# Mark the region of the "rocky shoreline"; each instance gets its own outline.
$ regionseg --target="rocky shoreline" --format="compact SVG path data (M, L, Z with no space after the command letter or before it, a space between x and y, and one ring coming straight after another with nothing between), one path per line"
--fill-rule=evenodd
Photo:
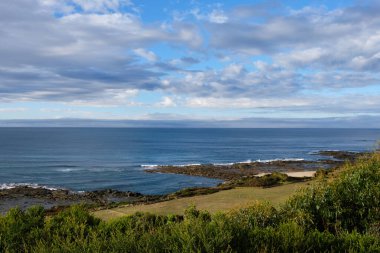
M197 176L220 179L227 181L236 180L242 177L251 177L261 173L283 172L315 171L321 169L331 169L340 165L346 161L352 162L359 157L366 154L366 153L343 151L322 151L314 153L317 155L326 157L327 158L314 161L302 160L276 160L264 162L258 161L242 163L237 163L229 165L217 165L209 164L180 166L159 166L154 169L147 169L146 172L151 173L166 173L183 174L193 176Z
M40 205L49 211L53 212L67 206L75 204L83 204L89 206L108 206L114 203L127 203L148 202L156 200L160 196L148 195L144 195L140 193L126 191L126 192L109 189L103 190L84 192L83 193L70 191L63 189L48 189L41 187L17 186L16 187L7 189L0 190L0 213L4 213L13 207L19 206L22 210L34 205Z
M283 172L312 171L322 168L329 169L342 163L339 161L325 160L327 161L282 161L260 162L240 163L229 165L214 165L210 164L182 166L181 167L175 166L160 166L155 169L145 170L149 173L164 173L183 174L187 175L221 179L226 181L235 180L245 176L246 177L254 176L260 173Z
M285 176L279 173L273 178L270 177L259 180L254 176L260 173L283 172L310 171L314 171L320 169L331 169L336 167L347 161L353 161L366 153L362 153L341 151L321 151L315 155L327 156L325 159L314 161L283 160L264 162L238 163L230 165L214 165L210 164L200 165L178 166L160 166L155 169L145 170L149 173L173 173L221 179L225 182L215 187L208 187L183 189L171 194L165 195L145 195L134 192L126 192L109 189L79 193L63 189L48 189L41 187L19 186L0 190L0 213L6 213L10 208L18 206L23 210L33 205L41 205L50 212L55 212L63 208L73 204L84 204L93 207L101 207L106 208L121 203L136 204L157 202L182 197L213 193L221 190L230 189L237 186L263 186L268 182L274 185L282 180L290 182L304 180Z

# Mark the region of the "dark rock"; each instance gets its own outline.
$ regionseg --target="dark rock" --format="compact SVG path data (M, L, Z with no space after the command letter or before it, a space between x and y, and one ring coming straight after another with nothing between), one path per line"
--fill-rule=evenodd
M0 190L0 213L3 213L7 211L11 208L17 206L23 209L25 209L33 205L40 205L47 209L50 209L58 206L62 207L74 204L101 205L108 205L117 202L125 202L132 203L140 201L145 201L150 198L141 194L129 191L125 192L110 189L81 193L73 192L63 189L52 190L41 187L18 186L13 188Z
M367 155L370 153L366 152L361 152L343 151L321 151L317 153L318 155L327 156L331 157L338 160L347 161L354 161L359 157L364 156L362 155Z

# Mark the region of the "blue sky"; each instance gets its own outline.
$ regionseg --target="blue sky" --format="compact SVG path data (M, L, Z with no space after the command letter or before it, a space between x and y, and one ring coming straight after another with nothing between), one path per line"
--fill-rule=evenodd
M73 119L123 120L232 121L240 122L245 119L266 119L275 121L288 119L325 121L331 123L331 118L346 119L356 119L362 123L368 118L380 119L380 1L204 1L70 0L13 0L0 2L0 120L19 119ZM369 121L368 127L379 127Z

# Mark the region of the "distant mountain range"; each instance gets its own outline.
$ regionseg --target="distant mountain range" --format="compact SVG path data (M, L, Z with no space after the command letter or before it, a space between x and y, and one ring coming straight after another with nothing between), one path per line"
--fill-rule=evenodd
M297 118L246 118L235 120L199 120L183 119L179 120L173 119L168 120L162 119L138 120L112 120L90 119L74 119L70 118L58 119L24 119L0 120L0 127L116 127L159 128L380 128L380 116L369 116L346 117L312 118L305 119Z

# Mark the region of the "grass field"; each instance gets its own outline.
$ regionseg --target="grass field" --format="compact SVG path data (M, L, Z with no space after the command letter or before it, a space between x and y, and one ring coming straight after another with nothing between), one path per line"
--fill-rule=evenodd
M308 182L298 183L288 184L276 187L269 188L245 187L222 191L212 194L178 199L157 203L145 205L127 206L121 206L116 208L96 211L94 215L104 220L108 220L135 213L136 212L147 212L155 214L182 214L185 209L191 205L195 205L199 210L206 210L212 213L220 211L226 211L246 206L255 201L267 201L277 206L284 202L298 189L308 184Z

